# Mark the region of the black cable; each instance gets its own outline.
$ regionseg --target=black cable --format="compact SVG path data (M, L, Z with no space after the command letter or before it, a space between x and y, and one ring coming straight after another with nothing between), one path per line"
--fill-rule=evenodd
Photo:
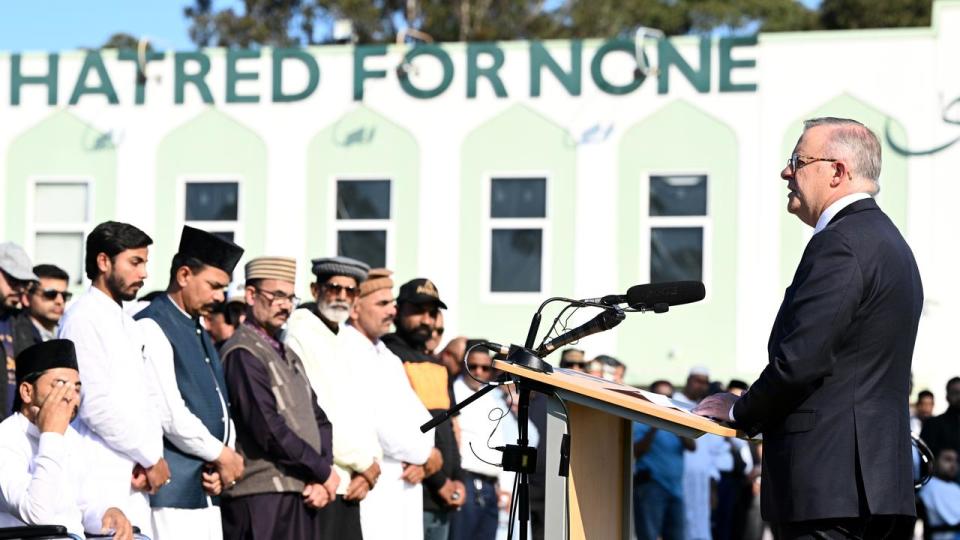
M514 381L496 382L495 380L487 381L483 381L474 377L470 371L467 360L474 348L481 347L485 347L487 342L483 342L472 345L464 354L463 363L464 372L479 384L486 386L499 386L512 383ZM492 368L492 362L491 364L491 370Z

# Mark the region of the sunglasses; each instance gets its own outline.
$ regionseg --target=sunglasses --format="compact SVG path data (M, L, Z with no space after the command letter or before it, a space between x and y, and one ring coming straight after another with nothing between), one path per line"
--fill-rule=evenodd
M492 366L485 364L468 363L467 367L471 371L476 371L478 370L484 372L488 372L492 371Z
M339 296L343 291L348 298L355 298L359 291L358 287L348 286L332 283L326 283L322 285L325 292L334 296Z
M35 293L47 300L53 301L59 296L63 297L64 302L69 302L72 297L72 293L68 291L62 291L55 289L44 289L40 290L36 290Z

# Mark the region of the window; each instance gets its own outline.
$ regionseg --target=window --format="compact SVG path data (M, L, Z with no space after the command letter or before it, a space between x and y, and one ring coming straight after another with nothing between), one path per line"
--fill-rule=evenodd
M544 252L546 243L547 207L547 178L500 178L490 179L489 198L489 285L491 293L538 293L544 290Z
M648 236L649 246L649 281L653 283L684 280L704 281L706 231L709 225L707 201L707 175L650 175L648 204L649 224Z
M81 284L84 277L84 240L88 231L91 211L90 183L85 180L54 180L40 179L33 182L33 264L53 264L63 269L68 273L73 284Z
M239 200L240 195L239 183L235 181L215 180L186 180L184 188L184 220L185 224L208 231L222 238L235 242L239 242L240 219Z
M337 253L341 256L346 256L360 260L375 268L388 266L392 249L390 243L393 234L391 181L387 179L341 179L336 181L336 197L335 222Z

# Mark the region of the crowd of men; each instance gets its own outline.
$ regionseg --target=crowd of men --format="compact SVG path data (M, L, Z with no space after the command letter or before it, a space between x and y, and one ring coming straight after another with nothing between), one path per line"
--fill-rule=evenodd
M170 264L166 290L142 295L152 238L131 224L105 221L87 236L84 264L91 287L70 304L70 275L51 265L33 266L24 250L11 242L0 244L0 336L8 381L0 387L4 419L0 426L0 526L61 525L73 536L105 532L126 539L138 533L158 540L188 538L333 538L402 539L495 538L511 496L513 477L495 465L500 460L492 448L517 437L512 400L504 391L487 394L483 412L473 409L425 434L418 427L480 389L493 375L491 355L464 338L455 338L440 352L445 304L431 280L414 279L395 289L391 271L341 256L311 260L311 299L303 303L295 296L297 260L283 257L255 257L245 264L240 286L230 286L244 249L211 233L186 226ZM488 445L492 409L500 409L504 417L494 445Z
M514 476L500 469L497 448L517 439L516 398L507 391L491 392L426 435L418 427L474 394L495 377L492 356L473 339L455 337L442 350L444 301L430 279L412 279L395 290L392 271L341 256L311 260L310 298L303 302L295 295L297 260L283 257L254 257L235 275L244 249L209 232L184 226L164 291L141 296L152 239L133 225L105 221L87 236L84 271L92 286L70 304L70 275L51 264L32 265L22 247L0 243L0 337L8 380L0 388L0 526L57 524L77 536L105 532L126 540L137 531L158 540L186 538L293 539L299 538L460 540L496 538L511 504ZM708 435L693 441L637 423L634 427L634 517L637 539L760 538L763 528L758 509L761 445ZM960 450L960 377L947 385L948 412L933 418L933 393L920 392L912 424L936 455L936 477L919 492L922 516L944 536L960 521L957 455ZM545 398L534 393L529 438L542 457L530 488L533 538L543 538ZM692 405L720 389L705 367L694 367L679 391L669 381L655 381L649 390ZM627 366L609 355L588 359L582 350L566 349L559 366L622 383ZM725 391L745 392L745 383L731 380ZM497 431L490 412L501 410Z

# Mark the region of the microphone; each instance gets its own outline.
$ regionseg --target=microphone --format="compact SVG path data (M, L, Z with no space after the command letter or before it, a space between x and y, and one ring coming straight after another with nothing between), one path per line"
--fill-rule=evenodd
M705 289L703 283L698 281L676 281L637 285L633 286L623 295L608 295L601 297L582 300L586 302L614 306L627 303L630 307L650 308L675 306L695 302L701 300L705 297Z
M611 329L621 323L625 318L625 314L622 309L614 306L614 310L604 310L590 321L551 340L544 342L536 351L538 356L542 357L563 346L599 332Z
M631 287L625 296L627 304L633 307L654 307L658 305L675 306L701 301L705 296L705 288L703 283L699 281L677 281L638 285Z

